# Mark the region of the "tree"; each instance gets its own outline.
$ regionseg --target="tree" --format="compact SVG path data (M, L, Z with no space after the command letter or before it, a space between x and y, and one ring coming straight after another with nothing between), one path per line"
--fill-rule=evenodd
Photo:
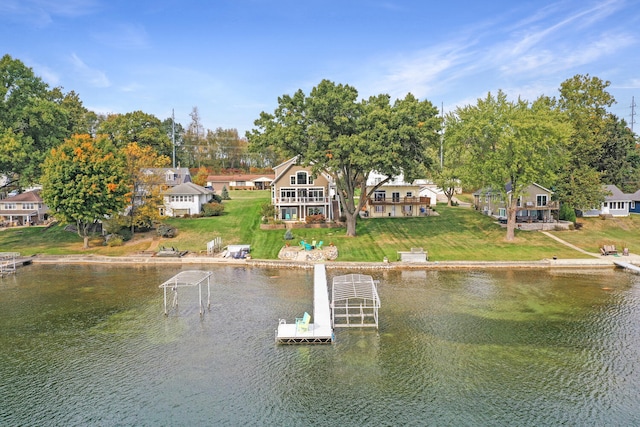
M154 222L160 221L160 208L163 204L163 187L156 182L157 178L154 173L148 173L148 168L159 168L167 166L171 160L166 156L158 155L151 146L141 146L135 142L131 142L122 151L126 161L126 179L128 187L129 212L131 233L135 234L135 228L151 228Z
M596 168L602 175L602 180L607 184L613 184L620 188L623 192L632 193L638 189L638 182L637 175L640 170L635 162L637 142L634 134L627 126L626 122L620 119L613 114L609 114L606 118L604 131L605 137L602 148L602 155L596 164Z
M43 188L42 195L44 201L60 219L76 223L78 235L84 239L84 248L88 248L88 243L91 227L99 221L122 210L128 189L124 178L125 174L124 159L109 140L102 136L94 138L88 135L74 135L58 147L51 150L44 162L42 181Z
M221 196L222 200L231 200L228 190L226 186L227 185L224 185L221 192Z
M607 125L607 110L615 101L614 97L605 90L611 83L592 76L586 75L577 75L561 83L558 107L565 115L572 128L569 147L569 162L560 173L556 188L556 192L560 200L578 210L584 210L599 206L604 199L605 194L602 186L602 174L598 169L598 163L603 156L604 144L607 137L605 132Z
M51 91L46 83L34 74L32 69L27 67L20 60L14 60L10 55L4 55L0 60L0 174L9 177L8 186L17 183L23 186L36 182L40 178L42 161L51 148L55 147L70 135L69 117L70 113L61 105L61 91L58 89Z
M424 165L430 163L426 147L437 140L440 123L437 109L428 101L418 101L411 93L391 104L389 95L372 96L367 100L358 101L358 91L353 87L324 80L313 89L308 97L299 89L293 96L287 95L278 98L278 106L273 114L262 113L255 123L256 128L246 134L252 151L274 148L282 155L289 157L297 156L300 164L311 167L314 174L328 173L334 180L346 220L347 236L355 236L357 218L369 195L386 182L402 173L409 181L416 176ZM372 170L388 176L367 193L366 180ZM354 198L358 189L361 193L357 203Z
M98 127L98 134L107 134L117 148L122 149L130 143L135 142L142 146L149 146L153 148L158 155L162 155L171 158L173 151L172 143L162 122L154 116L140 111L135 111L130 113L109 115Z
M515 236L517 202L527 186L534 182L542 183L553 182L554 175L565 159L566 144L570 129L559 112L551 107L553 103L547 98L540 98L531 104L520 99L516 102L509 102L505 93L500 90L495 98L490 92L485 99L478 99L477 105L461 107L447 117L446 130L447 139L454 145L462 145L467 152L465 168L465 172L471 183L479 187L488 187L493 192L499 193L507 204L507 228L506 241L512 241Z

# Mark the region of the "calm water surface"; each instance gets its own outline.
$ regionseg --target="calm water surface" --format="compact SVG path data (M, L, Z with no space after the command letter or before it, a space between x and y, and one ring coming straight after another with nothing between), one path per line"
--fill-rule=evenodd
M163 316L163 297L158 285L181 270L172 267L110 268L98 266L31 266L20 269L16 275L0 279L0 425L14 426L133 425L389 426L450 425L459 426L640 425L640 276L618 271L526 271L362 272L380 280L379 291L382 302L379 331L338 330L334 345L306 346L275 346L274 333L279 318L293 319L305 311L312 312L313 271L213 267L212 308L201 320L197 305L197 288L181 293L179 311ZM353 272L328 270L328 277Z

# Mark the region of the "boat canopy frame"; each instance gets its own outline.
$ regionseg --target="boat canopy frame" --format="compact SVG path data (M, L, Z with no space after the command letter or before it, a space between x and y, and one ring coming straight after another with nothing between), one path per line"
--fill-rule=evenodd
M378 328L378 311L381 305L380 299L377 290L377 283L370 275L354 274L338 276L333 278L332 287L332 300L331 304L332 312L332 322L334 328L343 327L373 327Z
M174 291L172 306L172 308L176 308L178 305L178 288L183 287L191 287L198 286L198 292L200 315L204 316L204 305L202 299L202 285L206 280L207 288L207 309L210 310L210 277L214 274L210 271L189 270L187 271L182 271L160 285L158 287L163 288L164 296L164 313L166 317L168 315L167 300L167 289L170 289Z

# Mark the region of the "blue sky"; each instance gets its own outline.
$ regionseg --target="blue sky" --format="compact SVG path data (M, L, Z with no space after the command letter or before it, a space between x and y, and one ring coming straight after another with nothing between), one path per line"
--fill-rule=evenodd
M0 5L0 51L24 62L49 84L78 92L86 107L100 113L124 113L140 110L165 120L174 108L176 121L188 126L191 109L197 105L205 128L235 128L243 135L262 111L273 112L279 96L301 89L307 93L323 79L355 86L362 98L385 92L398 99L409 93L430 101L447 112L501 89L512 98L534 99L540 95L557 96L560 83L576 74L587 74L611 81L610 91L618 101L610 111L630 122L632 95L640 105L640 2L636 0L494 1L462 0L437 1L409 0L152 0L1 0Z

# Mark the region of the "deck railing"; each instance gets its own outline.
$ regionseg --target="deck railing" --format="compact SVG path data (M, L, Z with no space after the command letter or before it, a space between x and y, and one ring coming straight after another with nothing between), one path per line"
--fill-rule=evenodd
M390 198L368 198L368 205L414 205L421 204L430 205L430 197L392 197Z

